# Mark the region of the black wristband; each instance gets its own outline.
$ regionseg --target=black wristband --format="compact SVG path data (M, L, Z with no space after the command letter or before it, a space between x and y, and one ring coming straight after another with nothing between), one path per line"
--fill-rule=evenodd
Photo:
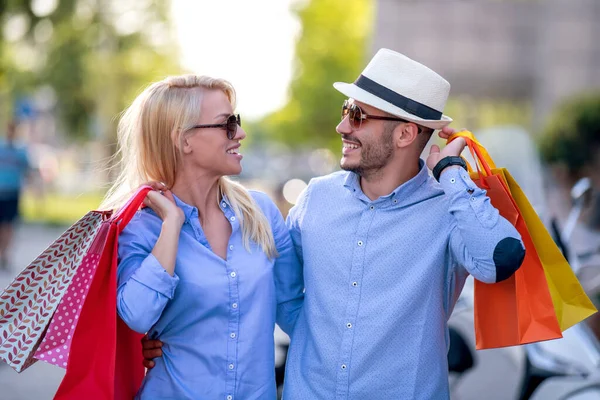
M432 172L435 179L439 181L442 171L447 167L455 165L460 166L466 170L467 170L467 166L465 161L461 157L457 156L448 156L443 158L437 163Z

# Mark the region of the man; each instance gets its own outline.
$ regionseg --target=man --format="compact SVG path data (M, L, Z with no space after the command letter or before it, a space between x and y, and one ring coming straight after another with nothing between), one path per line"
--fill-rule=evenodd
M26 176L29 170L29 164L26 149L17 145L16 138L16 126L13 121L8 124L5 142L0 142L0 268L6 270L9 265L9 251L13 236L14 228L14 223L19 214L18 210L20 195L24 182Z
M283 393L286 400L325 399L449 399L447 359L448 339L447 321L469 273L476 279L490 283L506 279L518 269L524 257L524 249L518 233L492 206L485 193L471 181L459 156L465 145L464 139L457 139L442 150L434 144L425 163L419 158L434 130L443 129L439 135L445 139L454 131L446 127L452 119L442 114L450 89L448 82L426 67L396 52L382 48L354 83L335 83L334 87L350 98L344 103L341 121L337 128L343 144L341 164L342 171L312 180L288 215L287 224L304 269L305 300L291 336ZM430 178L427 167L434 172Z

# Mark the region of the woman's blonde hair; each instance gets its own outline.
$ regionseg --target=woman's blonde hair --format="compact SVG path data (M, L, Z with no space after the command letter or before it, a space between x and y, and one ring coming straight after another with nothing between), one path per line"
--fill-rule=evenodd
M104 209L115 209L121 207L139 186L145 182L154 181L162 182L169 188L173 186L182 155L179 146L187 129L197 123L198 113L201 109L202 95L205 90L220 90L224 92L235 109L235 90L228 81L205 76L183 75L170 77L152 84L143 91L123 114L118 124L118 154L122 157L117 166L121 168L118 177L107 193L100 207ZM244 244L249 249L251 240L260 246L270 259L277 255L271 228L265 216L247 190L241 185L223 176L219 181L219 198L215 199L219 203L221 196L226 196L241 224Z

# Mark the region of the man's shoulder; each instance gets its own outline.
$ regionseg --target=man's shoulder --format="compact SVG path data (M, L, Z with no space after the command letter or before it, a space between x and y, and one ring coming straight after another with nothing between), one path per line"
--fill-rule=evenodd
M331 173L327 175L315 177L310 180L309 186L316 187L336 187L340 185L342 186L346 180L350 172L341 170L343 171L338 171Z

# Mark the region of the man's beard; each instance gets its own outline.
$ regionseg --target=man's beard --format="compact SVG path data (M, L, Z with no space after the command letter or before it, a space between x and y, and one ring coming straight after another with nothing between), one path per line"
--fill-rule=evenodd
M360 147L361 156L358 165L340 165L341 168L347 171L353 172L362 177L369 177L375 175L383 168L387 165L392 157L394 148L393 143L393 132L396 126L385 124L385 127L381 137L376 143L369 143L365 144L361 143L361 149Z

